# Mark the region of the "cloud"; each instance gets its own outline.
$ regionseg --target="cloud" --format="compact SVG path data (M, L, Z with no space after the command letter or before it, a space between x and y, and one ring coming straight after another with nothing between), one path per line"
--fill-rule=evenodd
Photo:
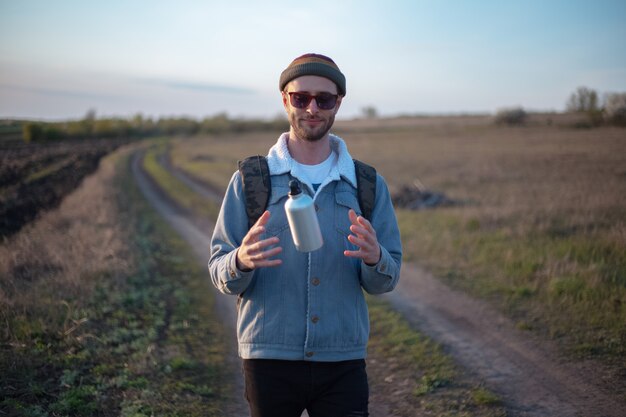
M174 80L138 78L136 81L142 84L162 86L168 88L180 90L188 90L198 92L236 94L256 94L256 91L248 88L223 84L215 84L191 82Z
M82 100L85 99L93 100L95 99L100 100L104 99L108 100L121 98L121 96L91 92L81 91L74 91L62 89L58 89L37 87L29 87L17 85L5 84L0 84L0 88L21 92L33 93L34 94L55 97L59 97Z

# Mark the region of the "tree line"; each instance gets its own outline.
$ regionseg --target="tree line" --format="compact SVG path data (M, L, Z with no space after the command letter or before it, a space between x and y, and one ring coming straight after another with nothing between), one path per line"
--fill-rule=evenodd
M69 139L108 138L139 138L159 136L208 134L237 133L252 131L285 131L289 129L287 120L283 118L276 118L272 120L266 120L231 118L224 113L198 120L190 118L160 118L156 120L138 114L131 118L97 118L94 110L90 110L81 120L54 122L27 121L22 123L22 137L25 142L40 142Z
M602 124L621 126L626 126L626 93L608 93L604 95L602 101L596 90L582 86L576 89L569 97L566 103L566 112L585 115L587 119L585 125L590 127L604 125ZM494 120L496 124L511 125L521 125L525 123L528 117L528 113L521 107L504 108L496 112Z
M288 121L284 118L278 117L272 120L233 118L224 113L198 120L190 118L160 118L156 120L138 114L130 118L97 118L94 110L89 110L81 120L57 122L48 122L30 121L22 122L22 139L26 142L41 142L68 139L109 138L138 138L160 136L235 133L254 131L285 131L289 129ZM604 124L626 126L626 93L609 93L604 95L602 101L596 91L587 87L580 87L570 95L566 105L566 112L583 114L587 116L589 126L598 126ZM499 109L494 116L495 123L509 125L522 125L527 121L528 113L521 107ZM377 110L372 106L363 108L363 118L377 118Z

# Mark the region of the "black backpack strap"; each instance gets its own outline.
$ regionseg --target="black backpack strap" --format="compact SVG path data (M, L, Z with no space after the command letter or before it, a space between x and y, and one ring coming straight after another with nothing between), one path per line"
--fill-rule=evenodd
M249 157L238 163L239 170L242 180L245 203L250 227L256 223L267 207L269 201L271 189L270 176L268 164L266 158L259 155Z
M357 180L357 194L358 200L363 216L370 221L374 208L376 196L376 187L377 173L375 168L358 160L354 159L355 168Z

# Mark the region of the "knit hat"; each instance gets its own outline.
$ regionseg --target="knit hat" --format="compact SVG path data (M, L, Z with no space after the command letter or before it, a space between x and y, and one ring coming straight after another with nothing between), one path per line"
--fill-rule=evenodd
M307 75L312 75L324 77L334 82L337 86L340 95L345 96L346 92L346 81L345 76L341 72L333 60L323 55L310 53L298 57L292 61L290 65L281 73L279 84L279 89L282 91L287 83L296 78Z

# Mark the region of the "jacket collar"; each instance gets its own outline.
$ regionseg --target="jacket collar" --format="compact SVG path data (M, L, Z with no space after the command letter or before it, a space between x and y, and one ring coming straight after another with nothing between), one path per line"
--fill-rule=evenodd
M343 139L331 133L330 138L330 144L331 148L338 156L337 164L332 169L329 175L327 182L343 178L356 188L356 174L353 160ZM294 161L289 152L287 144L289 133L287 132L281 135L276 143L270 148L267 159L270 173L270 175L277 175L289 173L297 177L293 171Z

